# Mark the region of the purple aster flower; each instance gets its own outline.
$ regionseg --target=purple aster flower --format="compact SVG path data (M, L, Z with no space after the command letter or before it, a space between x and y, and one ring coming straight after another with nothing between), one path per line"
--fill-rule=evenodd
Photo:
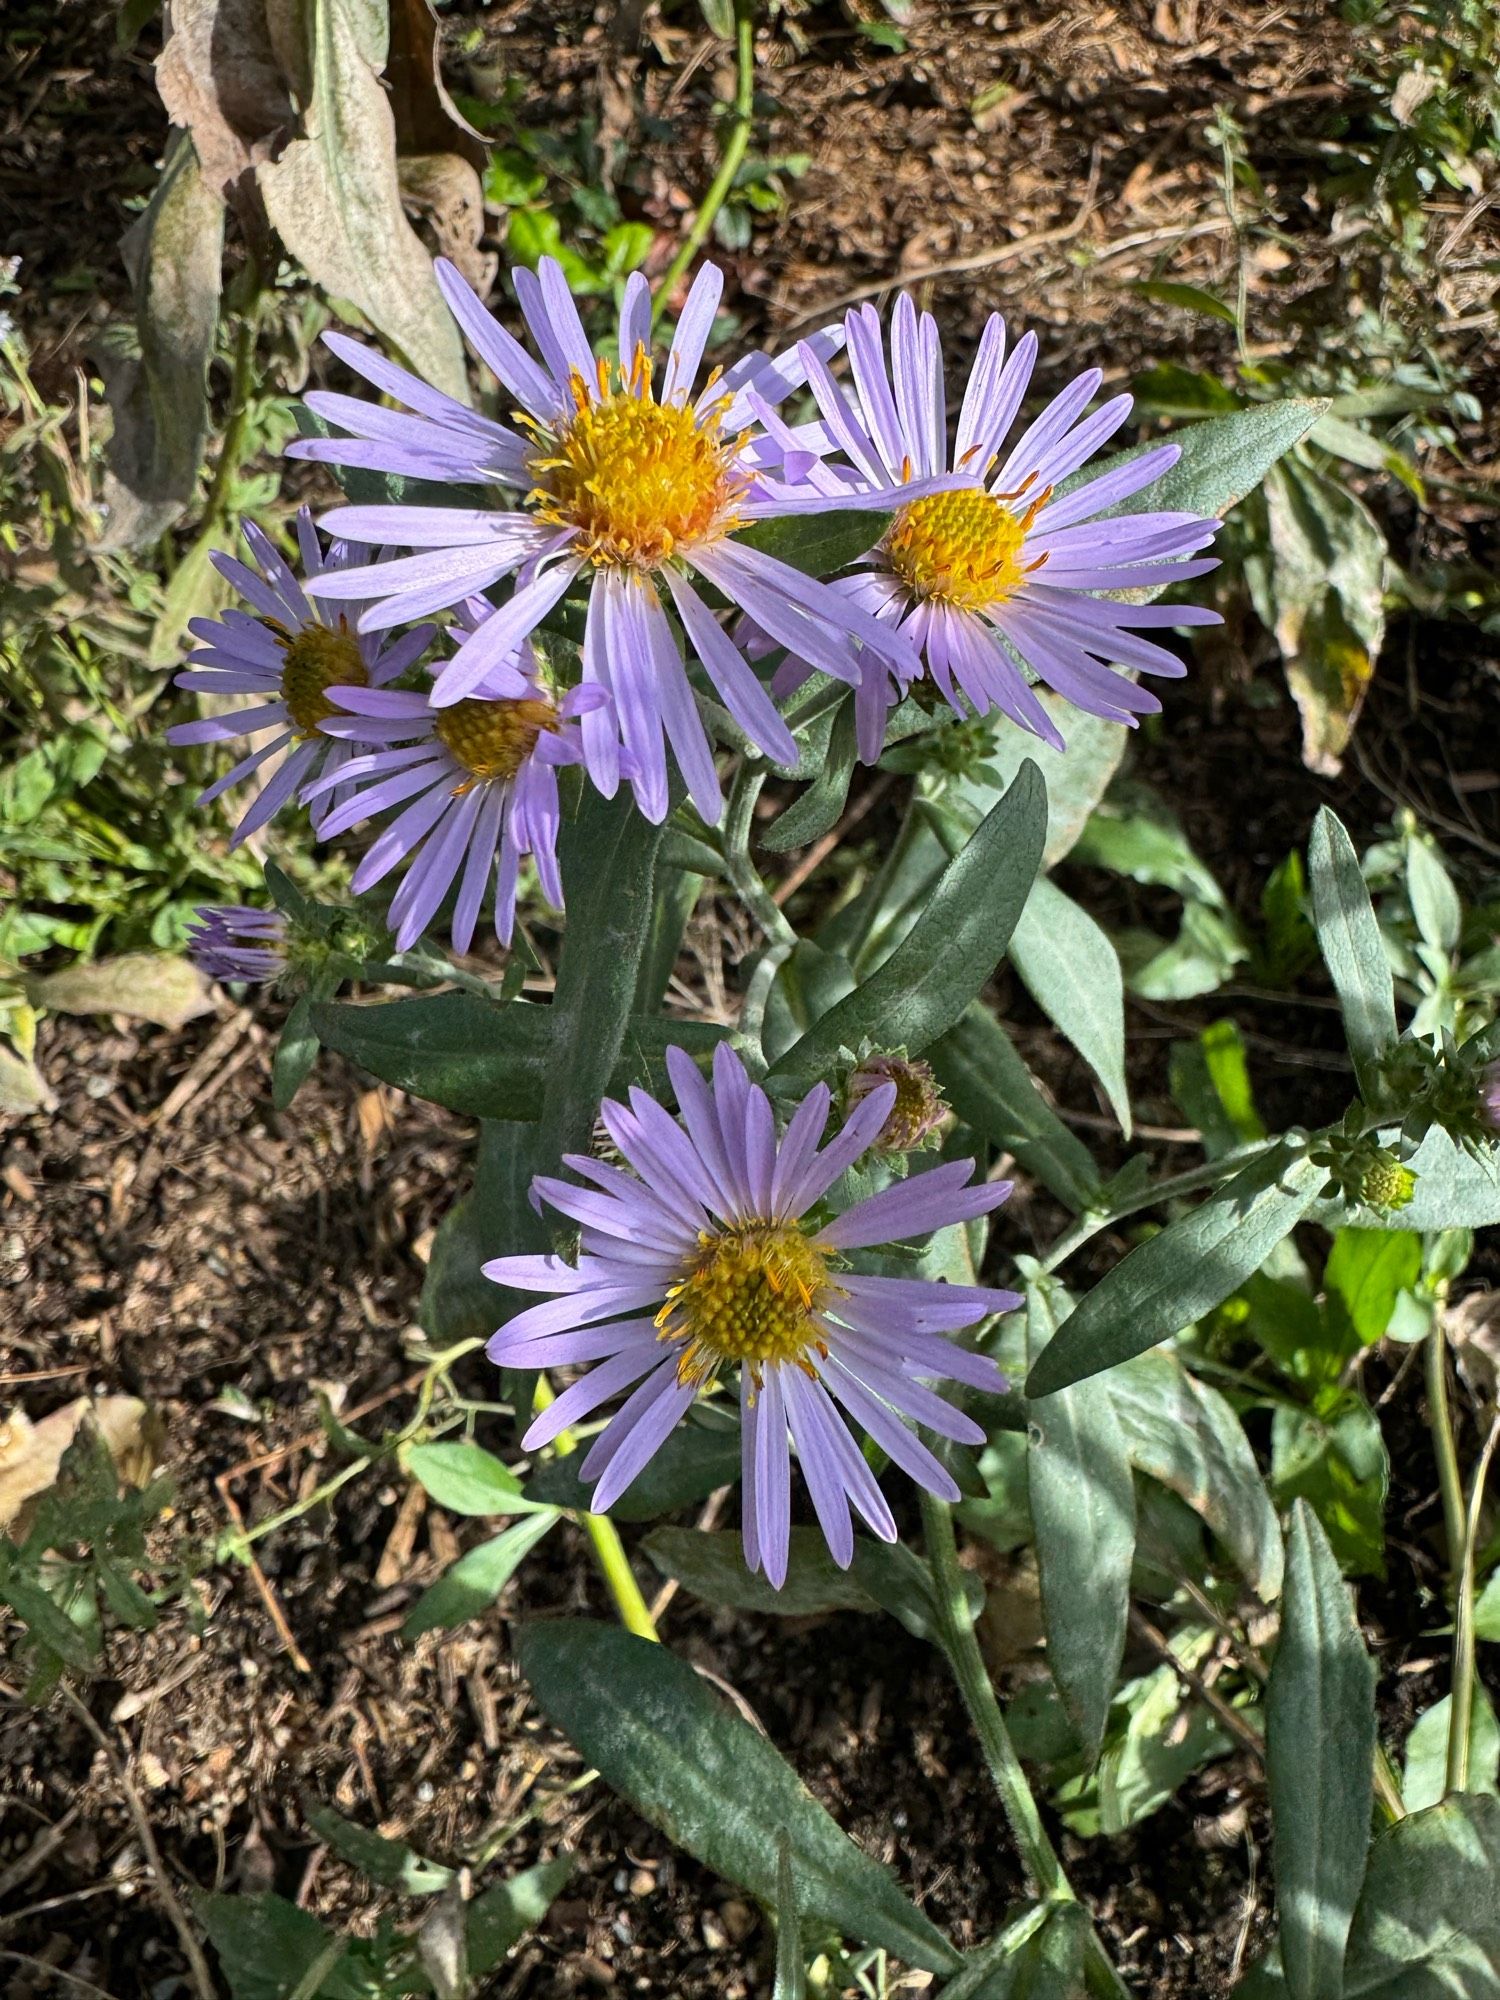
M337 710L328 690L337 685L381 687L415 663L436 633L428 624L392 642L351 632L346 613L330 624L310 601L289 566L260 529L247 521L242 531L260 572L224 553L210 559L253 610L229 609L220 620L192 619L188 629L203 643L189 655L189 669L175 676L176 686L215 696L253 696L250 706L168 729L167 740L175 746L215 743L272 731L270 739L244 757L201 795L198 804L207 804L231 786L251 776L281 751L286 753L239 822L230 844L236 846L256 831L318 774L337 771L353 754L322 726ZM308 581L344 569L356 558L349 546L335 542L325 554L306 507L297 517L297 538ZM334 802L325 795L312 817L319 833Z
M195 911L196 923L186 932L186 949L196 965L208 976L223 982L264 981L278 978L286 967L286 925L284 917L275 909L257 909L244 906L202 906Z
M763 685L693 583L699 577L779 644L832 675L858 685L868 649L898 678L919 671L912 643L854 599L737 540L733 532L763 518L827 509L828 500L787 486L814 465L825 438L780 426L775 447L753 434L752 411L772 408L805 379L805 358L835 352L840 336L822 334L777 361L756 352L693 392L724 281L714 265L700 268L683 308L658 389L650 354L650 288L639 272L626 280L619 320L617 369L595 359L558 263L513 271L515 289L541 364L485 311L458 272L441 258L435 268L446 299L470 344L519 406L518 431L477 415L371 351L335 334L327 341L349 365L409 408L398 413L342 395L313 392L309 406L354 437L295 442L294 455L456 483L498 484L523 496L510 508L357 505L333 509L325 525L353 541L407 545L414 555L314 581L320 598L379 598L358 621L369 632L430 613L512 576L516 587L497 614L466 639L440 676L434 699L445 706L471 696L582 577L589 589L582 672L612 698L583 717L583 741L591 779L609 797L619 786L622 746L633 759L632 784L643 813L660 823L668 806L666 747L669 743L700 814L716 821L722 804L713 754L666 610L674 608L688 644L727 711L764 754L786 763L796 756L791 734ZM885 497L844 494L842 504L879 506Z
M1119 512L1121 504L1157 480L1180 455L1177 445L1162 445L1060 497L1055 490L1125 423L1133 400L1124 394L1083 415L1102 378L1097 368L1081 374L1006 448L1033 371L1038 342L1028 333L1007 356L1005 322L996 314L988 321L960 407L950 456L938 327L903 294L893 314L888 365L878 313L866 305L845 320L852 386L836 384L821 353L804 349L802 359L827 432L851 465L821 461L803 474L803 489L820 491L830 505L878 493L897 516L865 569L834 584L862 611L900 631L921 655L928 675L957 713L999 711L1059 748L1063 739L1030 686L1023 666L1081 710L1126 724L1161 707L1156 697L1109 666L1180 677L1183 663L1139 631L1220 622L1205 608L1122 603L1114 593L1161 586L1212 570L1215 559L1190 560L1221 524L1182 512ZM857 716L861 755L870 762L879 752L886 707L904 692L904 676L871 648L870 671L859 690ZM778 695L790 691L807 670L791 660L772 685ZM933 481L950 468L969 483L933 492ZM773 439L784 432L774 410L754 405Z
M564 1162L590 1186L539 1176L535 1193L582 1226L576 1264L551 1256L503 1256L483 1268L499 1284L556 1295L509 1320L488 1343L490 1359L518 1370L597 1362L530 1425L525 1443L535 1449L618 1393L631 1391L590 1448L581 1476L596 1481L591 1506L605 1512L640 1473L701 1390L737 1366L743 1429L743 1531L746 1562L780 1588L787 1570L792 1445L833 1557L843 1567L854 1555L850 1504L880 1538L895 1539L895 1520L844 1416L861 1426L894 1463L929 1491L956 1500L956 1485L907 1420L963 1442L981 1443L983 1431L927 1385L943 1378L994 1391L1004 1385L995 1363L943 1337L1021 1303L1012 1292L855 1272L844 1253L919 1235L991 1211L1009 1195L1009 1183L969 1185L973 1162L944 1163L857 1203L832 1220L807 1219L843 1172L867 1151L893 1109L894 1086L872 1090L826 1146L819 1146L832 1100L821 1083L804 1099L777 1140L771 1102L725 1043L716 1049L712 1089L680 1048L666 1051L682 1123L637 1089L628 1108L606 1100L601 1120L632 1172L575 1155Z
M337 787L343 798L320 829L328 839L398 804L404 808L372 845L353 876L353 893L364 893L405 859L410 865L388 911L398 950L405 951L420 937L457 878L459 886L451 933L456 951L468 951L488 886L495 880L495 928L503 944L511 940L521 859L532 855L546 897L558 908L564 900L555 849L560 817L556 770L562 764L583 762L577 718L606 697L596 688L580 687L556 702L542 686L529 648L493 671L475 694L447 707L434 707L431 692L340 686L336 698L350 713L330 719L325 728L344 742L375 745L316 782L307 795L314 799ZM466 606L468 629L479 629L488 606Z

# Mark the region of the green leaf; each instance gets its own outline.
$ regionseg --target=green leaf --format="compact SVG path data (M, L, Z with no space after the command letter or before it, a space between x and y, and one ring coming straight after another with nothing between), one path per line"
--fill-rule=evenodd
M429 1256L418 1308L419 1323L438 1349L469 1339L487 1337L518 1305L508 1305L516 1296L484 1276L481 1266L501 1249L527 1209L535 1126L485 1119L481 1121L473 1187L453 1203L437 1228Z
M736 1482L741 1468L741 1434L738 1424L697 1422L690 1419L676 1429L610 1511L610 1518L628 1523L647 1521L700 1501L720 1487ZM527 1485L531 1496L569 1511L589 1511L594 1481L584 1482L578 1474L589 1448L585 1445L536 1469Z
M517 1476L494 1455L471 1443L452 1441L407 1446L401 1455L405 1468L438 1504L459 1515L489 1517L551 1510L526 1496Z
M1393 979L1377 921L1353 845L1339 819L1325 806L1319 810L1309 848L1309 871L1315 930L1341 1007L1346 1037L1363 1097L1370 1103L1379 1103L1382 1086L1379 1065L1397 1039Z
M380 74L386 60L387 16L358 0L321 0L316 8L300 8L289 18L296 51L277 49L296 69L300 112L296 138L257 168L255 182L276 233L315 284L333 299L349 301L399 352L420 377L466 404L469 399L463 344L436 282L431 257L404 214L397 169L395 128L391 105Z
M869 552L884 537L895 516L891 510L832 508L828 512L781 517L755 522L731 537L731 542L755 550L815 578L826 578Z
M1320 1201L1311 1213L1314 1219L1332 1230L1353 1223L1364 1228L1434 1234L1447 1229L1483 1230L1500 1225L1500 1159L1492 1147L1477 1158L1458 1145L1444 1130L1434 1125L1415 1153L1403 1162L1417 1175L1413 1198L1405 1208L1381 1214L1360 1206L1353 1208L1339 1200ZM1397 1137L1394 1132L1381 1135L1387 1144Z
M1077 1214L1090 1206L1099 1194L1099 1172L1090 1152L1045 1101L1007 1034L981 1002L974 1002L950 1031L926 1052L945 1095L962 1122L1003 1152L1012 1152L1020 1166Z
M962 851L945 868L916 923L886 961L852 993L833 1007L773 1066L769 1079L784 1097L810 1089L833 1065L842 1046L856 1047L866 1034L916 1055L955 1024L1003 955L1040 865L1046 818L1045 788L1038 769L1029 761Z
M256 1895L202 1894L194 1898L195 1910L215 1951L233 2000L289 2000L304 1989L306 1979L340 1942L309 1913L273 1893ZM334 1962L313 1989L313 2000L366 2000L372 1988L353 1966Z
M275 1049L272 1066L272 1103L278 1112L289 1108L301 1086L315 1065L320 1045L311 1017L312 1002L303 994L295 1002L284 1024Z
M1374 1842L1349 1938L1343 1988L1344 2000L1496 2000L1500 1994L1500 1902L1494 1891L1500 1876L1500 1799L1464 1793L1396 1822Z
M1226 1018L1205 1028L1194 1042L1173 1043L1169 1060L1171 1093L1187 1117L1199 1128L1208 1159L1219 1159L1243 1145L1257 1142L1267 1135L1255 1106L1243 1042L1236 1023Z
M1127 1139L1132 1131L1125 1067L1123 984L1118 955L1106 934L1089 914L1044 876L1035 881L1009 945L1011 963L1036 1002L1094 1070Z
M806 1982L790 1837L783 1829L777 1835L776 1926L776 1968L772 2000L805 2000Z
M903 1542L887 1543L857 1538L852 1575L873 1601L900 1621L912 1635L935 1645L944 1644L944 1625L930 1566ZM966 1570L962 1579L966 1607L971 1624L977 1618L985 1602L984 1586L978 1576Z
M1236 320L1233 308L1201 287L1185 283L1157 280L1136 280L1128 283L1125 289L1151 301L1175 307L1206 317L1215 318L1234 326Z
M1402 1784L1402 1800L1408 1811L1414 1812L1438 1803L1445 1794L1448 1744L1453 1700L1449 1694L1428 1708L1416 1721L1407 1739ZM1483 1684L1475 1682L1469 1737L1468 1794L1495 1794L1500 1788L1500 1724Z
M852 697L843 702L835 714L826 757L813 783L783 812L761 837L761 844L770 852L780 853L813 843L830 830L843 812L856 763L856 739L855 706Z
M312 1027L324 1045L352 1059L381 1080L470 1116L501 1121L534 1121L540 1118L560 1025L554 1009L517 1001L491 1002L470 992L453 992L364 1006L333 1002L311 1004ZM664 1048L675 1042L696 1056L706 1055L728 1031L708 1024L635 1016L617 1037L599 1037L600 1043L615 1042L614 1061L594 1099L639 1081L659 1089L664 1081Z
M878 1608L850 1571L841 1570L833 1561L820 1530L811 1527L791 1529L789 1565L785 1582L780 1590L745 1566L740 1532L659 1527L644 1539L643 1549L663 1575L674 1579L704 1601L737 1609L788 1616L804 1616L839 1610L870 1612Z
M1500 1642L1500 1570L1497 1570L1489 1579L1475 1602L1474 1621L1476 1637L1490 1642Z
M1191 1374L1177 1355L1161 1350L1133 1356L1116 1370L1107 1386L1124 1433L1132 1466L1177 1494L1222 1542L1262 1601L1274 1601L1282 1586L1282 1541L1279 1526L1254 1455L1239 1418L1224 1397Z
M1385 1573L1383 1511L1390 1473L1379 1421L1358 1396L1350 1393L1332 1411L1317 1414L1281 1405L1274 1411L1272 1427L1272 1484L1278 1504L1284 1506L1298 1497L1308 1502L1324 1529L1343 1569L1349 1573L1381 1576Z
M46 976L26 976L23 981L28 999L33 1005L71 1014L117 1013L174 1029L211 1008L204 976L189 959L161 953L141 952L75 964Z
M1174 816L1152 793L1131 791L1132 810L1117 809L1113 795L1105 808L1092 814L1073 849L1074 860L1109 869L1142 884L1170 888L1185 899L1223 910L1226 901L1215 877L1196 854Z
M1324 1289L1337 1304L1357 1346L1368 1346L1386 1335L1400 1292L1416 1282L1422 1263L1422 1240L1411 1230L1346 1228L1338 1230L1324 1270Z
M574 1858L566 1853L524 1871L484 1892L468 1905L466 1915L469 1970L472 1976L478 1977L496 1968L527 1930L538 1924L573 1873Z
M1078 1902L1061 1902L1050 1905L1041 1925L1033 1927L974 1992L974 2000L1078 2000L1086 1991L1084 1969L1090 1926L1087 1913Z
M1121 763L1130 733L1127 726L1085 713L1043 687L1033 691L1066 742L1059 751L1007 718L995 722L993 745L986 760L1009 785L1025 760L1037 762L1047 787L1048 819L1042 866L1050 870L1069 854L1090 816L1099 805ZM966 779L953 788L956 797L984 812L992 803L994 789Z
M1034 1412L1027 1459L1030 1511L1034 1532L1047 1643L1047 1662L1068 1715L1090 1762L1098 1756L1124 1651L1136 1533L1134 1485L1125 1437L1107 1385L1094 1378L1058 1392ZM1027 1283L1027 1346L1032 1358L1042 1352L1067 1314L1066 1294L1046 1278Z
M455 1870L421 1857L404 1842L387 1838L356 1824L330 1808L322 1807L308 1812L308 1821L320 1838L371 1881L409 1895L427 1895L442 1891L455 1877Z
M8 1605L26 1627L33 1642L50 1650L66 1665L85 1672L93 1665L97 1649L89 1634L80 1628L41 1586L23 1570L9 1543L0 1538L0 1604Z
M1373 1800L1372 1761L1376 1745L1375 1671L1364 1644L1333 1552L1311 1509L1299 1501L1291 1513L1281 1631L1267 1689L1267 1750L1283 1969L1291 2000L1340 2000L1345 1944L1364 1872Z
M408 1642L433 1629L449 1629L484 1611L497 1599L524 1558L549 1530L558 1515L549 1509L515 1523L500 1534L465 1554L434 1584L425 1591L402 1624L402 1635Z
M1260 484L1272 466L1306 435L1328 410L1327 399L1290 399L1262 404L1188 425L1172 433L1169 441L1180 446L1180 459L1149 487L1151 508L1192 512L1205 517L1221 517ZM1065 495L1075 486L1121 467L1163 441L1157 438L1093 464L1061 485L1058 492ZM1131 497L1108 509L1102 518L1129 511L1140 503Z
M1449 957L1458 950L1462 926L1462 907L1451 877L1436 849L1424 839L1414 837L1407 845L1407 888L1413 916L1423 940L1437 952Z
M1325 1182L1326 1172L1285 1142L1243 1168L1209 1200L1132 1251L1084 1299L1032 1369L1026 1387L1033 1400L1110 1367L1192 1324L1217 1306L1251 1275L1310 1207Z
M806 1789L781 1754L668 1649L595 1621L558 1620L523 1627L516 1637L516 1655L542 1709L608 1782L650 1821L703 1863L768 1904L776 1899L779 1835L787 1834L803 1913L921 1969L948 1974L960 1964L959 1954L905 1896L886 1869L858 1849Z

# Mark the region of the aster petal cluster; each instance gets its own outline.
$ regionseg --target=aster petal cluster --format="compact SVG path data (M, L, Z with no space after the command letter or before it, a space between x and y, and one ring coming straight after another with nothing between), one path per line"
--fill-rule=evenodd
M1086 415L1103 376L1097 368L1078 375L1011 441L1034 372L1039 344L1030 332L1008 349L1006 324L997 313L987 323L957 414L951 452L940 338L935 321L903 294L892 316L888 352L878 314L868 305L846 317L849 383L836 382L822 353L800 350L832 451L806 468L801 483L834 507L879 494L896 518L865 566L831 587L910 642L934 686L960 715L998 711L1059 749L1064 740L1031 685L1032 676L1087 713L1128 724L1161 707L1156 696L1112 668L1173 677L1185 672L1182 661L1143 632L1220 622L1207 608L1121 602L1118 594L1201 576L1217 564L1199 555L1221 524L1183 511L1131 511L1126 504L1160 478L1181 454L1166 443L1063 493L1060 489L1127 420L1133 399L1118 395ZM868 762L879 754L886 710L910 685L900 666L884 672L876 655L860 685L857 706L860 753ZM767 430L790 450L793 441L771 408L760 408ZM808 670L791 660L773 686L788 693ZM952 475L944 490L931 490L944 471Z
M279 978L286 966L286 921L278 911L241 906L201 906L195 912L195 921L187 930L185 941L189 957L207 976L225 982L259 982Z
M946 1337L1021 1302L1012 1292L860 1272L848 1256L991 1212L1010 1194L1009 1183L972 1183L973 1162L942 1163L826 1218L825 1196L880 1135L896 1101L894 1084L874 1087L825 1145L831 1092L819 1083L797 1107L779 1137L771 1102L727 1045L718 1046L710 1086L681 1048L666 1052L681 1121L641 1089L601 1108L604 1127L626 1166L566 1155L577 1182L539 1176L535 1194L581 1228L578 1257L502 1256L483 1268L504 1286L551 1295L507 1321L488 1344L492 1361L522 1370L584 1365L589 1369L531 1424L524 1443L534 1450L620 1394L626 1398L596 1438L582 1466L596 1511L607 1511L643 1470L697 1397L737 1371L743 1442L743 1536L746 1561L779 1588L787 1572L793 1450L834 1560L847 1567L854 1553L852 1508L881 1539L895 1539L896 1522L849 1424L857 1424L902 1471L931 1493L957 1500L956 1484L911 1425L966 1443L982 1443L983 1430L929 1385L946 1380L994 1392L1004 1385L995 1363Z
M393 640L351 629L347 611L327 619L264 532L248 521L242 529L256 567L219 551L210 559L250 609L231 608L218 619L194 618L188 628L199 642L174 684L187 690L218 697L250 697L249 705L168 729L167 740L175 746L213 744L270 733L199 796L204 805L278 761L263 777L260 790L237 824L230 846L238 845L302 795L315 778L336 776L352 753L327 732L325 725L338 710L329 689L342 685L378 688L397 678L418 660L435 635L432 626L420 626ZM309 586L348 567L356 556L351 546L335 542L325 550L306 507L298 513L296 532L304 579ZM326 787L312 814L318 831L337 801Z
M875 660L900 680L919 671L911 640L848 593L834 590L733 535L756 521L827 508L825 497L764 476L805 472L826 441L778 424L775 440L755 435L755 414L774 408L838 347L837 336L820 335L777 361L757 352L697 383L724 279L713 264L700 269L683 307L659 383L651 356L651 290L638 272L623 287L615 366L594 356L559 264L544 257L537 270L515 269L512 282L539 361L484 309L460 274L442 259L436 266L443 293L470 346L519 406L515 429L473 412L366 348L334 333L328 343L357 373L407 406L397 413L344 395L313 392L310 407L349 435L297 441L293 455L453 484L507 487L520 502L492 508L385 505L336 507L325 524L348 542L402 544L414 554L317 577L309 586L323 601L370 600L357 616L361 632L382 631L513 579L508 600L460 645L439 676L433 700L444 707L473 696L581 579L589 595L581 664L584 682L608 697L583 715L582 741L591 782L610 797L626 775L644 815L659 823L668 811L668 746L700 814L715 822L723 804L711 746L667 612L670 606L709 685L743 731L771 759L793 761L796 745L767 691L702 594L705 584L810 665L857 686ZM881 506L881 497L847 494L843 504Z

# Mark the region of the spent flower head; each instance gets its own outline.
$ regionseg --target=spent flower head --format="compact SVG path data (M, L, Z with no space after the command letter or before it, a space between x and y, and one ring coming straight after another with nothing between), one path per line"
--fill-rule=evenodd
M935 1143L949 1112L931 1065L919 1058L911 1058L903 1049L889 1052L874 1051L864 1055L850 1073L845 1088L845 1107L851 1111L874 1091L889 1084L896 1093L888 1116L871 1149L880 1154L907 1154Z
M696 1397L736 1374L743 1430L743 1533L746 1562L780 1588L787 1572L793 1447L834 1560L847 1567L854 1552L851 1506L882 1539L896 1538L895 1518L845 1419L860 1425L896 1465L929 1491L954 1501L957 1485L910 1425L979 1444L983 1430L927 1385L945 1379L993 1391L1004 1385L994 1362L944 1337L1021 1303L1014 1292L859 1272L848 1255L991 1212L1010 1192L1009 1184L971 1183L972 1161L936 1165L827 1219L824 1197L883 1130L896 1100L894 1084L876 1085L827 1144L820 1146L832 1099L821 1083L795 1109L779 1138L770 1100L725 1043L716 1049L711 1088L682 1049L666 1051L681 1122L639 1088L626 1105L605 1101L602 1121L626 1168L571 1154L563 1163L588 1186L544 1175L535 1184L537 1196L582 1227L577 1257L504 1256L483 1267L498 1284L553 1295L507 1321L488 1344L491 1360L518 1370L590 1364L526 1432L526 1449L538 1448L618 1394L629 1393L591 1446L581 1476L596 1483L591 1506L605 1512L649 1463Z

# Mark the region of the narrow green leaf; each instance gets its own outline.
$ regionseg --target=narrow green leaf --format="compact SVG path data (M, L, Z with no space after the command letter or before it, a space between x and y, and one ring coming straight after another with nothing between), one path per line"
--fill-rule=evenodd
M761 844L770 852L783 853L815 842L831 829L843 813L857 757L854 703L851 695L836 712L825 759L812 784L774 821L761 837Z
M1079 2000L1088 1990L1083 1976L1090 1929L1087 1913L1077 1901L1051 1904L1044 1921L1032 1930L974 1992L974 2000Z
M1345 1946L1365 1867L1373 1799L1372 1761L1376 1743L1375 1672L1353 1614L1349 1595L1324 1532L1304 1501L1291 1510L1281 1632L1267 1690L1267 1765L1270 1787L1282 1965L1291 2000L1340 2000Z
M1206 317L1217 319L1235 325L1235 312L1227 303L1200 287L1185 283L1157 280L1136 280L1127 284L1126 289L1151 301L1175 307Z
M1500 1798L1458 1793L1442 1803L1399 1820L1374 1842L1348 1943L1343 1991L1347 2000L1500 2000L1500 1824Z
M272 1070L272 1103L277 1112L287 1110L315 1064L320 1044L311 1017L312 1002L304 995L297 999L283 1026L273 1057Z
M895 516L891 510L833 508L820 514L787 516L754 522L731 539L815 578L827 577L869 552L882 540Z
M1047 1643L1047 1663L1067 1713L1090 1762L1098 1756L1124 1651L1136 1537L1134 1482L1125 1438L1107 1385L1095 1378L1059 1391L1034 1412L1027 1459L1030 1512L1034 1532ZM1027 1347L1033 1359L1043 1351L1069 1310L1066 1294L1049 1280L1040 1277L1027 1283Z
M489 1517L547 1510L544 1503L533 1501L524 1492L518 1477L494 1455L472 1443L445 1441L406 1447L401 1457L406 1469L441 1506L461 1515Z
M499 1535L465 1554L419 1599L402 1625L402 1636L410 1642L430 1630L455 1627L485 1610L497 1599L524 1558L549 1530L558 1515L549 1509L517 1522Z
M1451 877L1435 847L1419 837L1409 841L1407 852L1407 887L1413 915L1423 940L1437 952L1450 956L1458 949L1462 924L1462 907Z
M707 1866L769 1904L776 1898L779 1837L787 1835L803 1913L919 1968L944 1974L957 1968L961 1957L903 1893L887 1870L858 1849L806 1789L774 1746L739 1717L690 1667L659 1646L595 1621L560 1620L523 1627L515 1651L542 1709L606 1780L646 1817Z
M1035 1001L1095 1071L1127 1139L1131 1132L1131 1115L1125 1069L1123 982L1118 954L1104 931L1086 911L1043 876L1034 884L1010 942L1008 956Z
M777 1837L776 1924L776 1969L772 2000L805 2000L806 1982L793 1868L791 1840L784 1828Z
M1309 876L1317 938L1341 1007L1346 1037L1363 1097L1369 1102L1378 1102L1381 1090L1380 1063L1397 1039L1393 979L1376 918L1353 845L1339 819L1325 806L1319 810L1309 848Z
M528 1202L536 1125L485 1119L481 1121L473 1186L453 1203L437 1228L429 1256L418 1308L419 1322L437 1349L468 1339L486 1337L521 1306L517 1296L485 1277L481 1266L491 1257L514 1247L521 1222L532 1218Z
M1347 1228L1338 1230L1324 1270L1324 1287L1359 1346L1366 1346L1384 1337L1390 1324L1399 1293L1417 1280L1422 1263L1422 1241L1414 1231Z
M26 1573L7 1545L0 1545L0 1605L8 1605L27 1628L34 1643L49 1649L66 1665L85 1672L93 1665L96 1648L89 1635L72 1621L47 1592Z
M329 1807L309 1811L309 1823L322 1839L369 1880L408 1895L436 1894L455 1878L455 1870L423 1858L404 1842L387 1838L354 1823Z
M660 1526L645 1538L643 1548L658 1569L707 1602L774 1615L804 1616L839 1610L874 1611L875 1603L850 1572L837 1568L819 1529L793 1527L787 1576L781 1590L745 1566L739 1530L713 1532Z
M1028 762L958 856L947 865L916 923L886 961L854 991L827 1012L771 1069L771 1080L783 1096L811 1088L831 1066L841 1046L855 1047L865 1034L917 1054L956 1023L1003 955L1039 867L1046 824L1046 789L1035 765Z
M1415 1722L1407 1739L1402 1780L1402 1800L1408 1811L1414 1812L1438 1803L1446 1792L1448 1742L1451 1724L1452 1698L1449 1694L1428 1708ZM1469 1734L1468 1793L1495 1794L1500 1787L1500 1724L1483 1683L1475 1683Z
M1132 1251L1085 1298L1033 1368L1025 1389L1034 1400L1110 1367L1190 1325L1218 1305L1249 1277L1313 1204L1327 1175L1303 1153L1284 1143L1245 1167L1209 1200Z
M1090 1152L1045 1101L1008 1035L981 1001L975 1003L927 1053L946 1097L961 1120L1001 1151L1012 1152L1020 1166L1073 1211L1081 1214L1098 1196L1100 1175Z
M1171 434L1170 441L1180 447L1180 459L1149 487L1151 508L1190 511L1205 517L1221 517L1259 485L1272 466L1308 434L1330 407L1326 399L1312 398L1265 403L1183 426ZM1089 466L1059 488L1061 494L1126 464L1163 441L1154 439ZM1126 499L1104 513L1103 519L1140 505L1136 499Z
M233 2000L287 2000L337 1941L311 1914L275 1894L258 1894L203 1894L194 1898L195 1911L213 1947ZM332 1978L319 1981L319 1992L334 2000L358 2000L370 1990L351 1969L335 1964Z
M467 1907L467 1943L470 1975L477 1977L495 1969L523 1935L541 1920L574 1871L573 1856L565 1854L521 1872L477 1897Z

